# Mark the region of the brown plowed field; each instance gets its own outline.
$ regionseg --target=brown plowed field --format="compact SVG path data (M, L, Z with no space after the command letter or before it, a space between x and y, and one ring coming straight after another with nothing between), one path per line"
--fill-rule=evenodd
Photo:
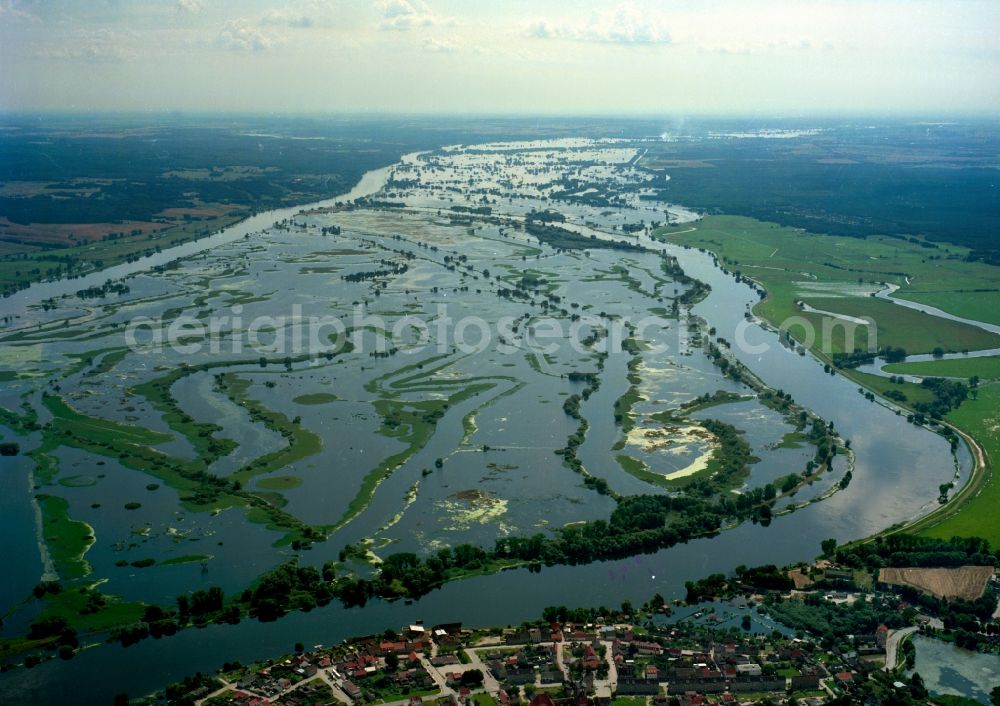
M968 600L975 600L983 594L988 580L993 575L995 568L986 566L966 566L957 568L882 568L879 572L879 581L886 584L911 586L939 598L960 598Z

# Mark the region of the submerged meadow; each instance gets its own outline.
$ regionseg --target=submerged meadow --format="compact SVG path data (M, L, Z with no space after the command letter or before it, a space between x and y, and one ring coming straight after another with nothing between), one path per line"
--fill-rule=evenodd
M525 597L524 614L539 611L567 579L586 585L575 599L616 603L624 592L677 594L709 567L810 558L823 538L856 539L914 518L937 506L940 484L963 481L973 466L968 452L868 399L759 322L750 311L762 296L756 284L725 270L711 254L653 239L664 226L675 240L701 223L699 213L656 199L669 175L637 165L648 145L630 140L580 139L456 146L414 154L368 177L350 195L304 208L263 214L178 259L168 251L94 298L78 285L48 297L43 286L14 295L19 317L0 335L0 350L10 371L0 387L4 432L19 441L28 486L6 499L13 572L3 588L3 651L13 655L58 639L33 627L59 617L82 635L114 635L126 642L204 622L233 623L248 615L271 620L290 609L423 596L436 588L458 614L477 610L462 583L490 584ZM607 579L631 566L650 577L638 587Z

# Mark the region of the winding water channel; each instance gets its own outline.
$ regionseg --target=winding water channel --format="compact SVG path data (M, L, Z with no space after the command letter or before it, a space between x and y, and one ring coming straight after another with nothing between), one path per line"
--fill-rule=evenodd
M76 703L107 703L115 693L144 694L195 671L213 671L225 660L251 661L289 650L295 642L330 645L351 636L381 631L420 619L429 623L459 621L471 625L506 624L536 618L547 605L618 605L625 599L642 602L658 592L669 598L683 596L684 582L714 572L729 572L735 565L782 564L814 558L822 540L831 537L844 541L867 536L936 508L939 483L967 479L973 460L963 445L954 458L945 439L913 425L889 408L866 400L851 381L824 373L820 362L783 347L776 334L744 318L758 294L718 268L710 254L646 240L642 244L676 255L684 272L711 285L711 294L692 310L733 343L733 353L766 383L791 394L795 400L835 424L843 438L851 440L856 459L851 485L827 500L775 519L769 528L747 523L716 537L697 540L649 555L588 565L544 568L540 573L517 570L451 583L414 603L373 601L361 610L332 605L306 613L296 613L270 624L247 619L237 625L185 630L172 638L146 640L129 648L107 643L84 649L71 661L52 660L30 670L19 669L0 676L0 703L55 703L71 693ZM7 311L25 311L33 303L132 274L233 241L298 213L303 206L258 214L213 236L78 279L34 285L3 301ZM2 501L4 537L11 536L23 522L28 493L11 493ZM310 207L373 193L383 186L392 167L368 173L349 194Z

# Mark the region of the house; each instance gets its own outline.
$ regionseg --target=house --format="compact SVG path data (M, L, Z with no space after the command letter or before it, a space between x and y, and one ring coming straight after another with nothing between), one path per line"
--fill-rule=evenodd
M407 626L405 632L408 637L415 638L417 637L422 638L425 634L426 630L423 625L415 624Z
M685 680L673 680L668 683L668 693L671 695L678 695L690 691L696 691L701 693L710 694L721 693L725 691L727 683L725 677L721 675L716 676L702 677L698 677Z
M509 684L517 686L535 682L535 671L533 667L517 665L515 667L507 668L505 680Z
M357 701L361 696L361 689L351 681L346 680L342 683L341 687L345 694L354 701Z
M400 654L407 652L407 646L405 642L401 641L382 641L379 645L379 653L384 655L390 653Z
M876 628L875 635L875 642L879 648L884 649L889 635L889 628L885 624L881 624Z
M451 622L449 623L441 623L433 626L433 632L436 638L442 633L450 635L460 635L462 627L462 622Z
M852 684L854 675L850 672L843 671L835 674L835 679L838 684L842 686L848 686Z
M631 677L619 677L616 691L616 695L656 695L659 691L659 686L657 682Z
M730 690L734 692L754 692L785 691L786 687L786 678L777 676L740 676L731 681L730 686Z
M433 666L438 667L453 665L461 663L456 654L446 654L444 655L439 655L430 659L430 662Z
M736 648L735 643L728 642L721 644L717 643L713 645L711 650L713 658L717 661L723 661L734 656L736 653Z
M530 706L555 706L555 705L550 695L544 692L536 692L533 696L530 702Z
M802 674L791 677L791 687L793 691L809 691L819 689L820 675L816 673Z
M762 669L760 665L753 663L745 663L741 664L737 664L735 668L738 676L760 676L762 673Z
M507 680L507 670L503 663L499 660L495 659L488 662L487 666L490 672L497 681L502 682Z
M659 644L651 642L636 641L632 643L633 648L638 654L648 656L657 656L662 654L663 649Z
M678 700L681 706L702 706L706 701L705 696L692 691L679 696Z
M556 683L560 684L564 682L565 676L555 663L549 663L541 668L540 673L540 681L543 683Z

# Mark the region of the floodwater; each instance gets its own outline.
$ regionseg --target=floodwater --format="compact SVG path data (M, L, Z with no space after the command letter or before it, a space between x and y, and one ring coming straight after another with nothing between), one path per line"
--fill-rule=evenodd
M691 311L733 344L732 353L767 383L834 425L856 453L849 487L762 526L750 524L648 555L582 566L510 571L450 584L410 605L374 601L361 610L333 605L273 622L210 627L124 649L108 644L85 650L70 662L54 661L0 676L0 691L15 702L52 701L69 688L80 701L99 702L122 690L136 696L228 659L250 660L282 652L295 642L330 643L414 621L504 624L537 617L546 605L604 605L683 595L684 581L746 565L812 559L823 539L855 540L934 508L940 483L967 477L972 462L966 452L955 460L946 441L858 394L852 382L822 373L822 364L784 348L775 335L744 318L758 295L718 268L709 254L629 236L652 251L557 251L515 227L533 210L557 208L587 237L623 240L622 228L695 217L684 208L639 199L626 187L647 177L630 165L636 149L586 141L519 153L496 147L408 156L401 164L367 175L351 194L373 194L408 205L407 211L360 209L304 216L295 208L254 217L211 238L79 280L37 285L4 301L27 321L47 322L0 339L4 360L14 361L19 378L0 384L0 403L16 410L23 400L39 408L42 387L58 381L60 395L81 413L169 433L161 413L134 388L189 363L219 366L179 378L170 393L192 420L215 423L239 447L214 463L210 472L229 477L255 458L283 449L283 439L249 411L257 404L320 439L319 451L249 481L293 477L292 487L269 491L284 510L308 523L341 526L331 539L302 554L301 561L318 565L356 542L384 554L432 549L468 542L489 547L498 536L524 536L611 514L615 502L586 488L556 453L578 426L562 404L585 387L568 374L600 371L601 387L579 406L590 426L577 454L587 470L623 494L666 492L627 472L617 457L625 453L663 475L697 462L707 446L680 433L622 447L612 405L629 389L629 356L617 346L572 344L625 319L641 325L635 426L642 432L657 429L649 416L719 390L752 397L752 390L721 375L688 328L692 321L663 316L686 286L661 272L659 251L675 257L686 274L709 284L713 290ZM240 509L203 514L184 510L175 489L147 490L148 475L65 446L57 451L60 476L88 479L43 488L68 499L71 516L93 525L97 539L87 556L108 593L169 604L180 593L215 584L231 594L295 553L278 543L282 533L248 521ZM2 594L6 611L24 596L41 575L27 458L1 461L5 488L0 526L15 558ZM743 430L759 460L746 486L757 487L804 468L813 450L780 444L792 426L754 399L705 409L691 419L721 419ZM235 346L251 334L276 344L268 358L296 355L293 336L303 321L336 316L357 338L353 352L296 362L257 364L259 352ZM128 344L123 331L140 316L173 324L218 323L215 335L190 333L179 346L129 351L100 371L92 367ZM80 303L71 294L84 286L128 275L128 296ZM407 416L434 399L446 403L426 437ZM842 462L795 501L817 497L843 477L848 464ZM569 203L547 201L568 173L582 183ZM194 459L192 444L178 437L155 448L178 459ZM460 210L487 203L504 221L464 221ZM150 557L161 561L194 555L208 559L136 570L130 562ZM29 604L3 625L2 635L17 634L34 612ZM364 477L387 463L392 469L367 497ZM474 318L486 323L492 344L477 350L478 326L457 326ZM43 312L38 302L65 294L58 309ZM390 266L397 274L346 280ZM150 274L150 267L179 259L176 269ZM549 318L565 328L556 336L544 336ZM392 346L378 348L382 333L397 330ZM590 317L572 338L573 316ZM339 237L320 234L330 224L342 227ZM614 207L586 201L619 197ZM61 322L85 309L87 320ZM521 284L524 297L504 295ZM323 392L321 404L302 402ZM363 509L347 513L359 497ZM25 451L38 440L21 439Z
M991 704L990 691L1000 684L1000 655L980 653L959 648L952 644L917 635L913 639L916 652L915 672L919 673L930 694L963 696L987 705Z

